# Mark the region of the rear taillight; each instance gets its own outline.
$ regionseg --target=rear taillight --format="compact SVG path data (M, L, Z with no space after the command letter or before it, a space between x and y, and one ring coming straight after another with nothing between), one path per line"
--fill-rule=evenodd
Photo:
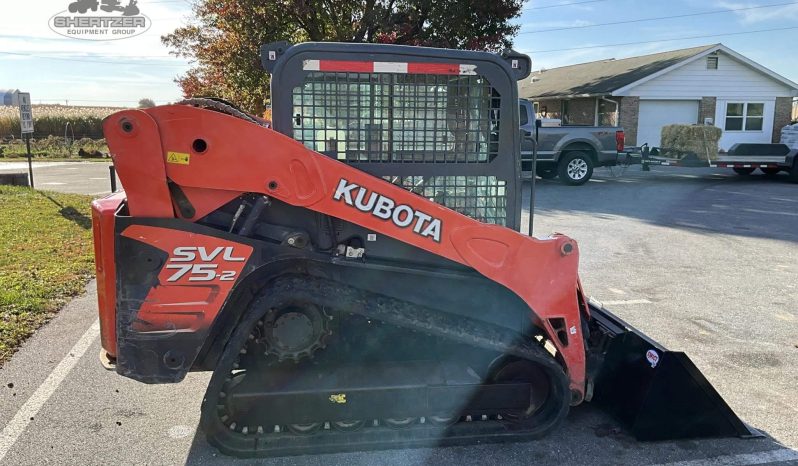
M623 130L619 130L615 132L616 148L617 152L623 152L625 147L625 135Z

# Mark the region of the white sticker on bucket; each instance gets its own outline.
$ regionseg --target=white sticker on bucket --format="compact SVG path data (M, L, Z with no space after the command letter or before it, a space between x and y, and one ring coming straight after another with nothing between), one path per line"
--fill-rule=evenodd
M655 350L651 349L646 352L646 358L647 360L650 364L652 368L655 368L659 362L660 356Z

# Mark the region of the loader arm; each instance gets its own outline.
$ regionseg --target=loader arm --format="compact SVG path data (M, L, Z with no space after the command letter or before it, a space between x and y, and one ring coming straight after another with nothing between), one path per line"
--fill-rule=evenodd
M484 224L416 194L307 148L291 138L253 123L218 112L182 105L118 112L104 121L104 131L127 198L127 208L133 217L179 218L196 221L242 193L260 193L288 204L305 208L359 225L378 234L385 235L472 268L489 279L508 288L528 305L532 322L544 330L569 378L573 402L578 403L585 398L586 374L584 324L589 318L578 277L578 249L575 241L562 234L539 240L498 225ZM211 322L215 317L212 313L205 318Z

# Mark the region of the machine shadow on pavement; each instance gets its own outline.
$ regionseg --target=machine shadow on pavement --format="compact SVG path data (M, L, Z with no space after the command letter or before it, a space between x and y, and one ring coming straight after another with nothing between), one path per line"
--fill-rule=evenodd
M741 455L752 458L777 452L790 451L762 431L765 437L746 439L733 438L644 442L637 441L623 429L617 421L594 406L582 405L574 408L558 430L544 438L527 442L493 443L451 447L380 450L312 455L236 459L222 454L208 443L202 430L197 426L185 463L188 466L206 466L234 464L281 466L305 465L309 466L424 465L539 465L608 465L631 464L665 465L673 462L710 460L719 457L736 457Z

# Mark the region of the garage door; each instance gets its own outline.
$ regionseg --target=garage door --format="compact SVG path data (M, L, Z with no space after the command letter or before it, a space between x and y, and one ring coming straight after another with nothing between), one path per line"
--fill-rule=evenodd
M637 145L639 146L646 142L653 147L658 147L660 143L661 127L672 124L698 124L699 101L687 100L641 100L639 110Z

